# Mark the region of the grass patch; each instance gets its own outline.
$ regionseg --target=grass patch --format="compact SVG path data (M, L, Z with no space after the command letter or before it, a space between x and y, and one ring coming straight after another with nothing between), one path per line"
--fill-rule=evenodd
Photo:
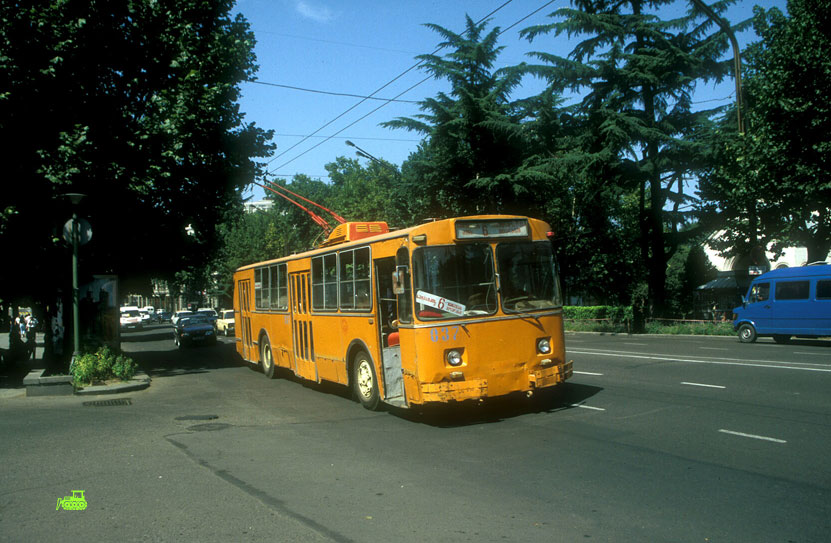
M652 334L679 335L698 335L731 336L736 335L731 322L674 321L647 321L645 325L645 333ZM630 327L627 322L616 322L605 320L582 321L566 319L563 324L566 331L579 332L619 333L621 334L630 333Z
M655 334L688 335L703 335L732 336L736 334L733 328L732 322L689 322L677 321L673 322L659 321L648 321L645 326L646 333Z

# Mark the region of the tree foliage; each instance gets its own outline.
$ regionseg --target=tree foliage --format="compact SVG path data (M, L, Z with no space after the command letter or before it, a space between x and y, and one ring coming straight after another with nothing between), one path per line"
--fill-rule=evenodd
M745 81L747 133L742 136L727 130L715 145L719 159L704 186L704 193L721 215L728 219L728 249L738 252L746 248L747 240L759 237L763 245L774 243L780 248L790 245L807 246L809 261L824 260L831 249L831 105L827 90L831 87L831 58L827 55L831 47L831 2L816 0L789 0L787 17L778 9L755 9L754 27L761 40L748 47L745 53Z
M502 47L497 46L498 26L486 34L487 20L478 24L467 16L465 32L458 34L437 25L427 25L444 39L440 44L449 50L444 56L424 55L417 57L423 62L422 68L436 78L449 82L450 90L421 102L422 113L410 118L401 118L381 124L391 128L402 128L418 132L425 136L425 141L402 169L404 186L420 209L412 209L418 219L487 212L528 213L530 209L539 208L539 176L521 174L525 156L525 135L520 124L521 112L510 100L511 91L521 82L521 72L517 68L493 69Z
M73 192L87 195L78 211L93 227L93 240L81 252L82 273L119 273L126 288L149 285L149 277L172 277L175 271L204 265L216 244L216 225L241 209L240 192L260 169L251 158L267 154L269 134L244 122L238 105L239 83L255 73L254 38L244 18L230 16L233 0L129 0L122 2L81 2L62 0L0 3L0 131L8 136L1 151L7 182L17 188L0 195L2 253L27 271L15 274L13 266L5 266L2 299L39 292L69 276L69 257L58 233L73 211L61 194Z
M670 1L647 2L640 0L618 2L577 0L574 8L562 8L552 14L556 22L526 28L523 33L529 40L546 33L582 38L566 58L543 51L532 53L542 64L526 67L527 71L546 79L554 89L583 93L572 120L580 125L575 131L573 150L565 157L582 183L599 187L613 186L622 194L637 194L636 220L640 255L637 268L648 276L649 300L658 314L664 310L667 262L687 234L679 231L689 219L682 211L690 198L683 188L701 167L706 154L695 134L707 128L709 111L693 112L691 95L698 83L723 78L728 66L718 60L728 44L723 36L707 34L712 25L693 8L678 18L664 20L657 15ZM721 2L715 8L721 12L729 2Z

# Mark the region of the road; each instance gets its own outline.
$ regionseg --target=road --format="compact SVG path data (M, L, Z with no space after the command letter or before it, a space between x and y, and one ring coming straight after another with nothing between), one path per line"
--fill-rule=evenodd
M831 343L813 340L782 346L764 341L746 346L733 338L567 335L568 356L575 362L575 376L558 394L539 403L517 398L419 413L365 411L341 387L314 385L286 377L271 380L241 364L229 339L217 347L174 351L169 328L161 326L126 335L124 346L154 378L149 390L111 397L0 398L0 540L239 541L517 541L826 542L831 525L831 398ZM89 506L85 511L54 511L56 501L77 489L85 490ZM127 399L130 405L83 405L90 400Z

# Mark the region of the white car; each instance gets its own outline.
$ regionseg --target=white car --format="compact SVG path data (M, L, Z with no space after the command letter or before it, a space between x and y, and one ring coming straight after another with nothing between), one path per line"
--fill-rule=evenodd
M217 332L222 333L226 336L234 335L235 331L235 323L234 310L221 310L217 324Z
M124 311L121 311L120 318L120 327L122 330L127 329L141 329L143 326L142 316L138 310L128 310Z

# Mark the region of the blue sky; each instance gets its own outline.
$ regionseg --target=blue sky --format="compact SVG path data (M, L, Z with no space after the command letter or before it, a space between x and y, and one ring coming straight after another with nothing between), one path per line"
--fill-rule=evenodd
M415 55L434 52L441 38L423 23L434 23L459 33L463 31L466 13L476 21L504 5L507 0L450 1L416 0L239 0L235 9L247 18L257 38L258 81L275 85L243 83L241 105L246 122L275 131L276 152L267 159L269 172L289 178L299 173L327 180L324 166L339 156L355 157L355 149L344 144L347 139L373 155L399 165L417 148L419 134L379 127L379 123L401 116L413 116L419 112L416 102L448 88L446 84L431 79L420 84L428 75L417 68L404 73L416 63ZM545 51L566 56L578 38L545 36L530 43L519 38L521 28L553 21L546 15L569 4L564 0L512 0L492 15L489 30L494 26L506 29L498 42L504 47L497 68L531 60L525 54L531 51ZM694 98L708 106L733 102L734 82L731 78L719 84L701 85ZM785 9L785 0L767 0L756 2L740 1L725 14L731 24L752 16L753 5ZM365 96L390 83L373 96L402 100L393 103L317 93L310 90ZM515 98L533 95L541 89L540 83L528 77L516 92ZM757 38L750 31L737 36L741 47ZM263 190L255 186L253 200L262 199ZM677 1L673 9L684 10L687 3Z

